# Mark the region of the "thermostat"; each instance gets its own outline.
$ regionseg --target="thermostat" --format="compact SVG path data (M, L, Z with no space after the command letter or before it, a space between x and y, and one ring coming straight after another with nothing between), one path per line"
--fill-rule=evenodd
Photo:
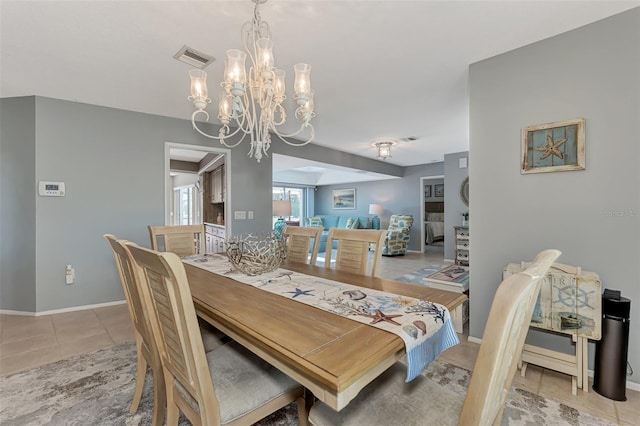
M54 196L61 197L65 196L65 186L64 182L51 182L39 181L39 196Z

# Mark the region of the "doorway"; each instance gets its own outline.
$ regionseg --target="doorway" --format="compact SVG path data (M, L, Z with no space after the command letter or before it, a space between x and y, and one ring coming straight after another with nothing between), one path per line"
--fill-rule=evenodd
M207 221L207 215L214 206L204 192L210 185L209 181L205 182L205 179L214 168L224 164L229 177L229 150L202 146L165 142L165 225L201 224ZM217 203L215 207L221 211L223 216L227 216L228 203ZM229 195L229 178L224 181L223 192Z
M431 253L444 255L444 179L444 175L420 177L421 197L421 251L424 253Z

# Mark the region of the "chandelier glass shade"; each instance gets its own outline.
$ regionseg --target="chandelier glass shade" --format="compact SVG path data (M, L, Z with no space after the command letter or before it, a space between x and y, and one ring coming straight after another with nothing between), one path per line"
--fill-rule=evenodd
M225 146L231 148L237 146L249 135L251 145L248 155L254 157L259 163L263 156L268 156L272 132L288 145L299 146L306 145L314 139L314 129L310 122L315 117L313 100L314 92L311 88L310 79L311 66L303 63L295 65L294 99L296 103L295 118L299 120L300 126L298 130L289 134L282 134L277 128L286 122L287 116L283 104L286 98L285 89L285 71L274 67L273 43L268 24L260 19L258 7L267 0L251 0L256 3L253 20L244 24L242 28L242 38L245 50L230 49L226 51L224 80L220 85L223 89L218 106L218 119L222 125L217 136L209 135L198 127L196 120L200 114L208 121L210 115L206 110L207 105L212 102L208 96L206 71L194 69L189 72L191 83L191 94L188 98L194 105L196 110L192 115L192 124L195 130L206 137L218 140ZM303 141L291 141L286 139L304 134ZM240 138L236 143L229 143L228 139L238 134ZM248 71L246 67L247 56L250 61ZM234 131L231 126L237 127Z

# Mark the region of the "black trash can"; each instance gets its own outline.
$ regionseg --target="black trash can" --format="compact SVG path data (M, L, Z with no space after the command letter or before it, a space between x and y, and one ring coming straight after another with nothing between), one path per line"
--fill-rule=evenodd
M602 298L602 327L601 340L596 342L596 347L593 389L599 394L613 400L620 401L626 401L626 379L630 318L630 300L620 296L620 292L605 289Z

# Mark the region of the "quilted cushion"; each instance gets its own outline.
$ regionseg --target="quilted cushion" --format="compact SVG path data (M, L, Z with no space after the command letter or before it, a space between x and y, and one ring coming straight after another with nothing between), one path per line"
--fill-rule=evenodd
M323 221L321 217L309 217L308 220L309 226L312 227L323 227L324 229Z
M266 362L259 358L236 342L232 342L206 354L208 364L215 391L219 404L221 425L226 424L251 411L266 404L277 397L300 385L295 381ZM182 387L178 385L176 390L189 401L195 411L199 411L197 404Z

